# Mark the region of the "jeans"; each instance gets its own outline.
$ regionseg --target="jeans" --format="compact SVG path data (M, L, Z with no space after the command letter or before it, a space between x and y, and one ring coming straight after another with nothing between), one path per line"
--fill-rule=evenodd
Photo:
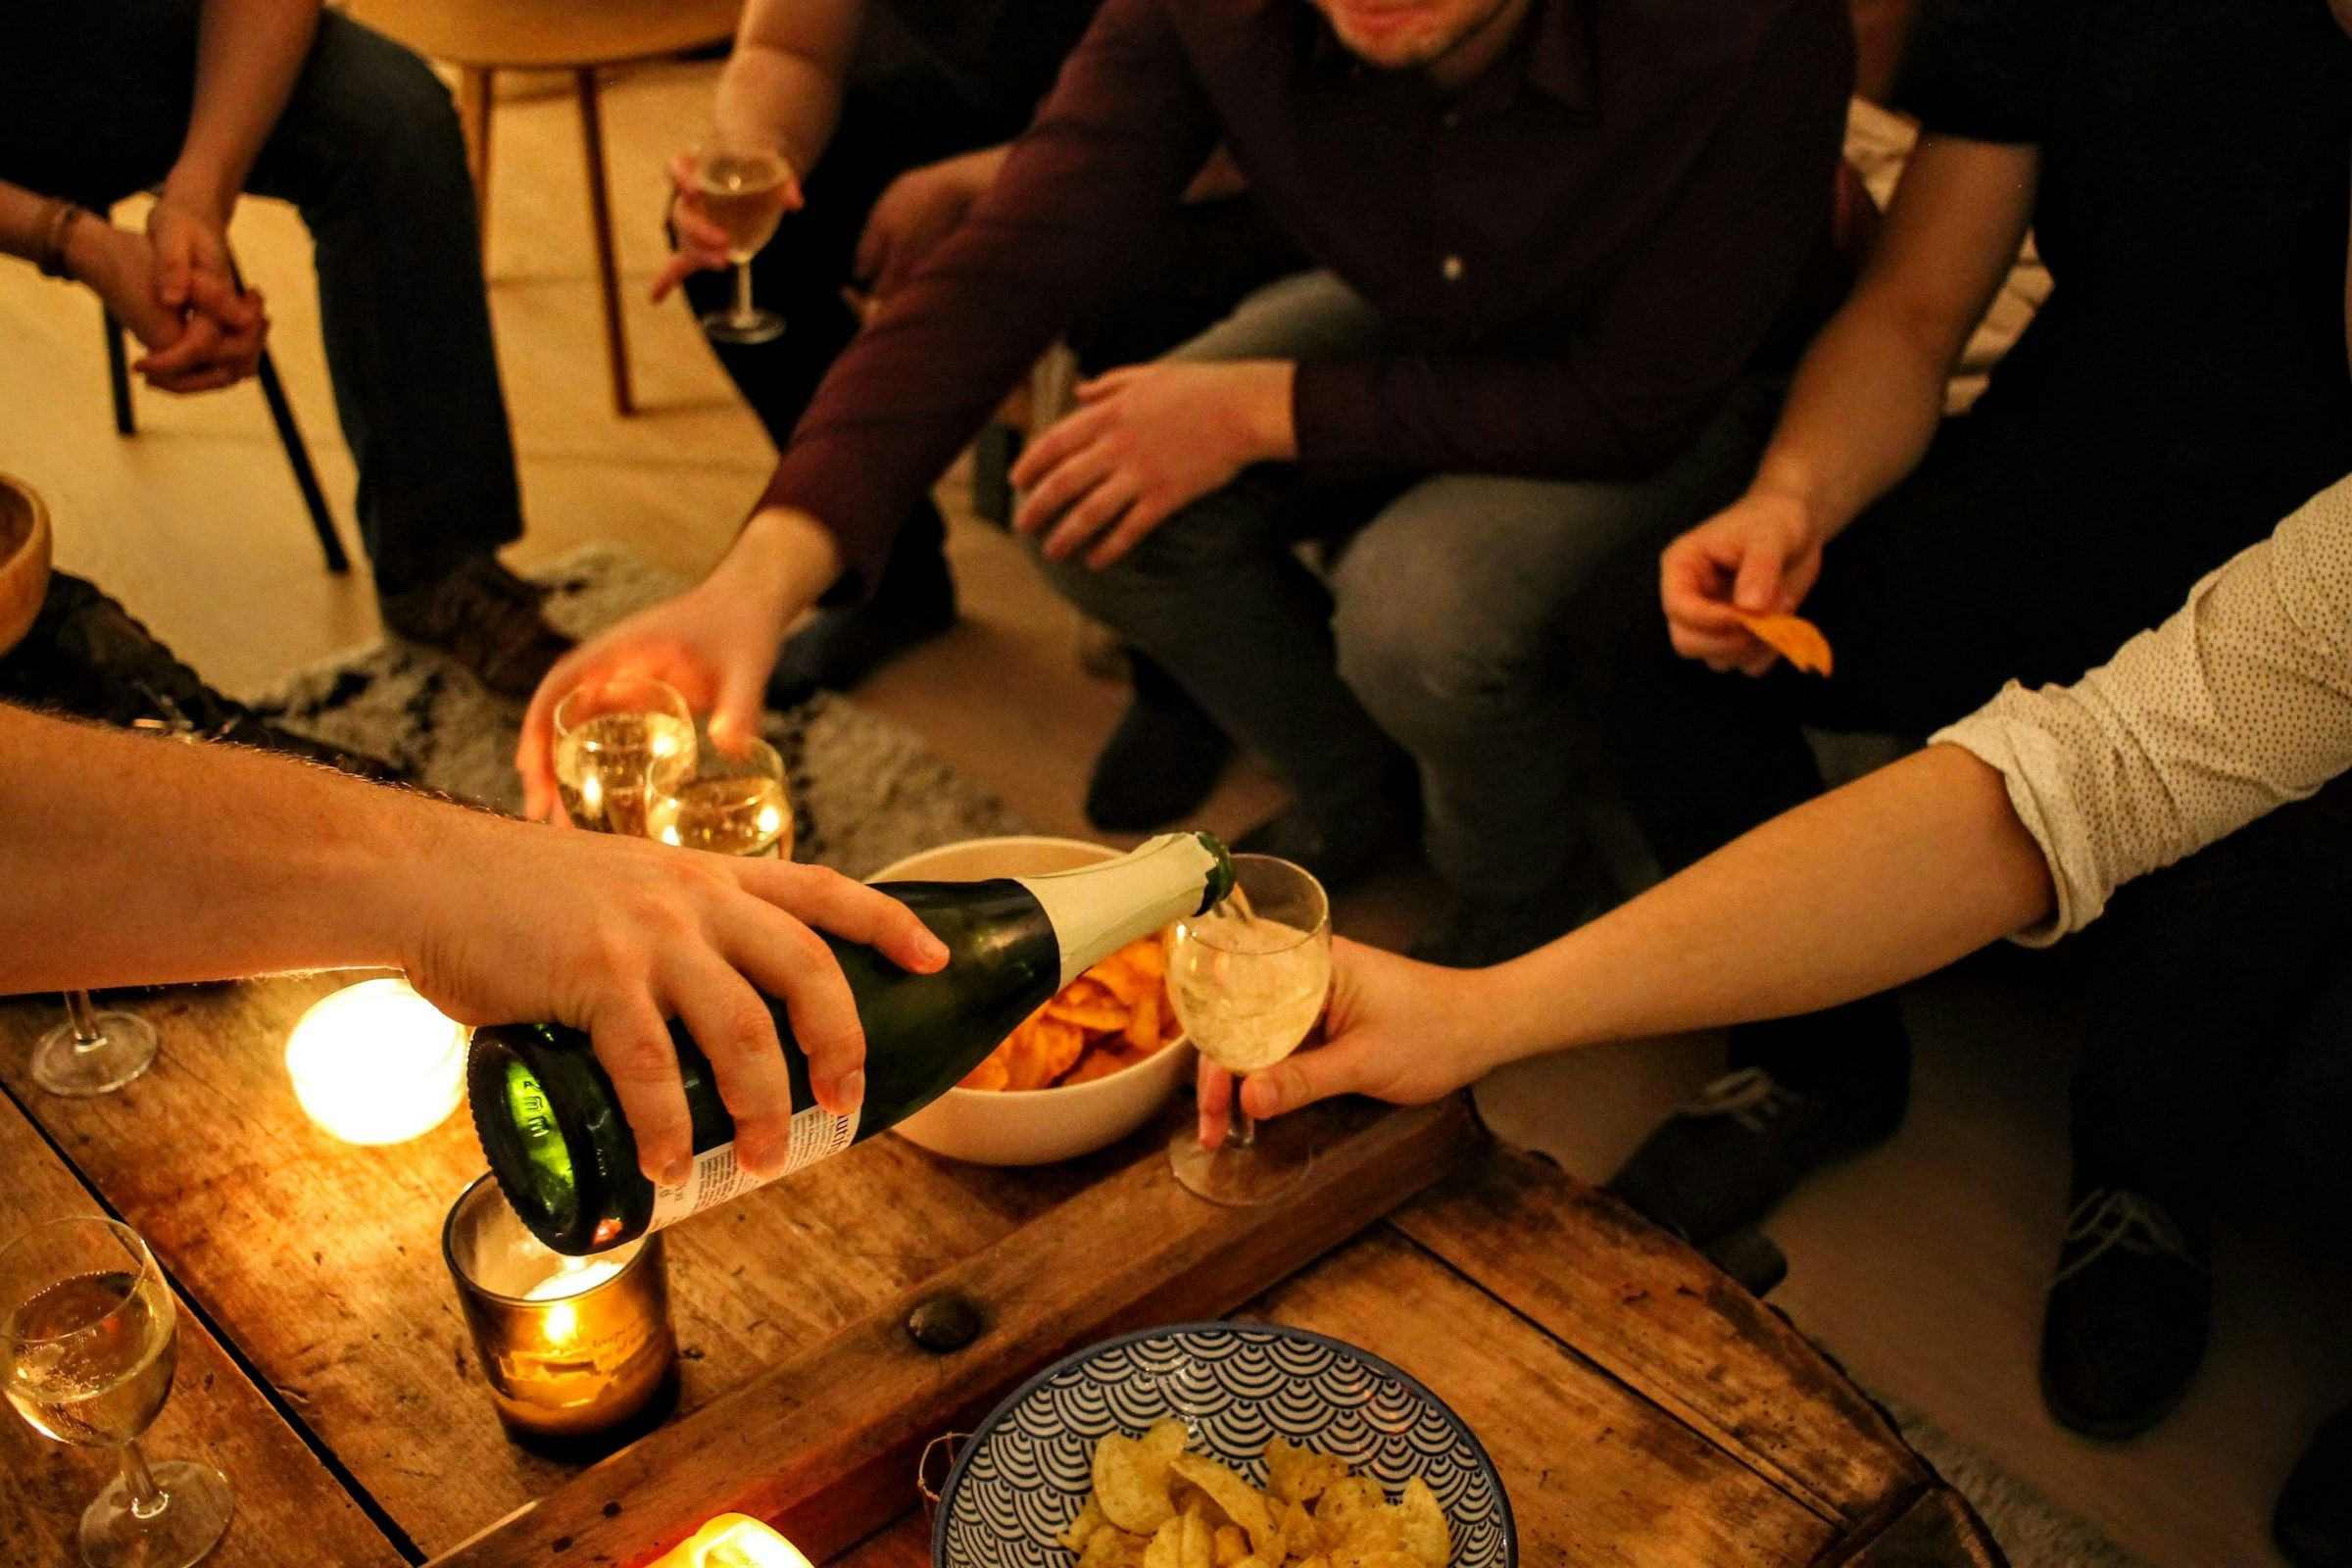
M1409 762L1421 779L1429 858L1459 892L1502 899L1536 894L1564 870L1578 832L1568 800L1577 761L1555 667L1562 614L1599 564L1635 541L1659 538L1729 501L1747 479L1768 415L1762 392L1746 388L1672 466L1642 483L1605 483L1457 474L1381 481L1329 480L1289 468L1259 467L1165 520L1117 565L1098 571L1075 560L1043 566L1061 593L1163 665L1231 734L1267 757L1308 809L1342 810ZM1329 273L1305 272L1270 285L1171 357L1184 360L1306 359L1381 351L1389 336L1376 309ZM1312 540L1332 550L1328 572L1312 571L1295 548Z
M400 592L519 537L521 518L514 451L491 337L472 187L453 103L439 78L406 48L328 11L281 116L256 160L245 189L294 204L314 237L323 336L339 416L359 472L357 515L380 592ZM161 181L179 152L193 96L198 6L191 0L77 0L0 24L0 178L101 207Z

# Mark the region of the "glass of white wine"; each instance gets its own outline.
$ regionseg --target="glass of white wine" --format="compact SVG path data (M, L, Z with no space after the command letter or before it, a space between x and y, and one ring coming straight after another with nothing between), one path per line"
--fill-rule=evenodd
M554 717L554 768L564 815L577 827L633 837L647 836L649 795L674 790L695 773L697 730L684 696L661 680L626 676L576 687L558 704Z
M1287 860L1265 856L1235 855L1234 893L1205 914L1176 922L1167 935L1167 990L1191 1042L1202 1057L1236 1074L1235 1101L1229 1134L1219 1150L1204 1150L1190 1124L1170 1143L1171 1159L1178 1181L1200 1197L1236 1207L1270 1201L1301 1180L1312 1160L1312 1144L1301 1122L1262 1131L1240 1105L1241 1076L1274 1066L1291 1054L1314 1028L1324 1008L1331 976L1331 925L1326 892L1311 874Z
M729 745L708 736L698 745L693 774L673 785L648 780L648 830L651 837L668 845L744 858L791 858L794 841L794 822L782 756L764 740L750 736Z
M74 1098L87 1098L114 1092L144 1074L158 1055L159 1044L156 1030L144 1018L120 1010L97 1011L87 991L65 992L68 1019L46 1032L35 1047L29 1069L36 1084L51 1094Z
M122 1473L83 1512L78 1533L82 1559L91 1568L189 1568L220 1541L233 1511L233 1493L218 1469L189 1459L148 1463L137 1441L159 1415L171 1391L176 1359L176 1307L171 1291L142 1238L122 1224L90 1216L62 1219L33 1228L0 1250L0 1390L34 1429L62 1443L118 1451Z
M786 325L779 314L753 306L750 263L773 236L783 214L792 169L774 147L716 132L691 153L692 175L699 207L728 237L727 255L735 270L735 290L732 308L707 314L701 319L707 335L716 342L759 345L782 335Z

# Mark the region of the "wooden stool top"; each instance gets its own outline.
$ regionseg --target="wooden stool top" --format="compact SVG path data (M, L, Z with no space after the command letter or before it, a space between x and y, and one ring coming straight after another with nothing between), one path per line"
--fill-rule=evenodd
M354 19L404 43L430 59L476 70L571 70L673 57L732 39L742 0L352 0L347 11Z

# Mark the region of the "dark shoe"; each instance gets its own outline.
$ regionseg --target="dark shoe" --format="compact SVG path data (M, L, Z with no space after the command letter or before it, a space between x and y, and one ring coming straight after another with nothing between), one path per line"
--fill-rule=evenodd
M956 592L939 532L910 526L902 532L869 597L858 605L819 611L784 645L766 690L766 703L777 710L796 707L822 691L849 692L883 664L952 627L957 618Z
M544 591L514 574L492 555L476 556L432 581L395 593L378 592L383 622L396 636L449 655L497 695L528 699L555 662L571 647L571 641L549 625L540 612Z
M1504 899L1455 893L1409 949L1409 956L1421 961L1458 968L1477 968L1504 962L1540 948L1588 920L1605 906L1607 892L1592 862L1584 862L1544 891L1524 898Z
M1235 853L1264 855L1287 859L1310 872L1329 893L1338 893L1419 842L1420 816L1418 791L1407 782L1387 784L1353 801L1312 805L1296 802L1280 813L1240 835L1230 846Z
M1716 1079L1651 1134L1608 1185L1610 1191L1646 1217L1703 1250L1758 1223L1803 1179L1835 1161L1874 1147L1893 1135L1903 1115L1902 1098L1872 1084L1827 1084L1802 1091L1784 1085L1763 1068L1750 1066Z
M1216 786L1231 753L1233 744L1216 722L1158 665L1131 650L1128 657L1135 696L1096 761L1083 808L1090 824L1108 833L1146 832L1192 815Z
M2138 1193L2101 1187L2081 1199L2071 1216L2045 1311L2039 1375L2045 1404L2058 1423L2082 1436L2113 1442L2132 1438L2155 1426L2185 1395L2205 1352L2211 1322L2210 1271L2202 1241L2191 1239L2160 1203Z
M2282 1489L2274 1514L2273 1535L2285 1557L2298 1568L2352 1568L2352 1407L2346 1407L2324 1421Z

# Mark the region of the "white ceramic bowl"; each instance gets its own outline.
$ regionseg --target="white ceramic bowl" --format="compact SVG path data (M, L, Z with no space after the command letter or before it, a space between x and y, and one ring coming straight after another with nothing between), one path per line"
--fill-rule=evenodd
M1065 1160L1105 1148L1151 1121L1179 1086L1191 1083L1192 1047L1181 1037L1151 1057L1123 1071L1088 1083L1027 1091L982 1091L955 1088L894 1129L916 1145L954 1159L1000 1166L1034 1165ZM1004 837L956 843L907 857L872 876L871 881L973 881L1007 876L1049 874L1114 858L1117 851L1084 841L1050 837Z

